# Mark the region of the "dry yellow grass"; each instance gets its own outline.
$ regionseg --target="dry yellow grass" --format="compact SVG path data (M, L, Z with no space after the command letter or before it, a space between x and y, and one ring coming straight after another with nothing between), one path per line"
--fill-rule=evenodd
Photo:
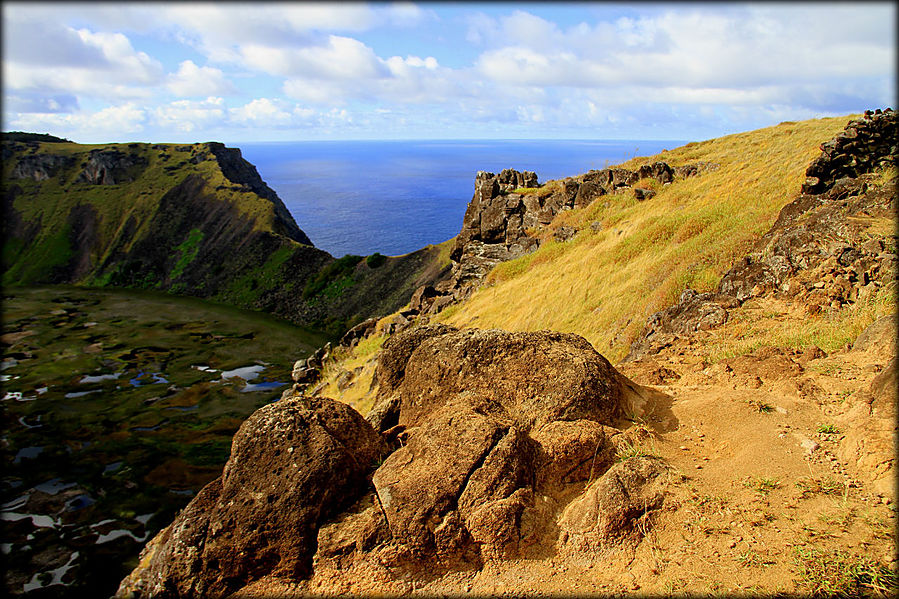
M603 196L584 209L560 214L550 228L571 224L582 231L567 243L545 242L536 253L498 266L488 279L489 285L476 292L464 306L442 313L437 319L456 326L494 327L523 331L550 329L581 334L614 363L625 355L650 314L674 303L687 286L703 292L714 288L736 259L745 254L752 241L769 229L781 208L798 194L808 164L820 153L819 145L841 131L852 116L789 123L688 145L650 157L633 159L621 165L633 169L649 161L663 160L675 166L703 160L720 165L716 170L664 186L654 185L658 193L652 200L637 202L630 191ZM589 226L594 221L602 222L602 230L594 233Z

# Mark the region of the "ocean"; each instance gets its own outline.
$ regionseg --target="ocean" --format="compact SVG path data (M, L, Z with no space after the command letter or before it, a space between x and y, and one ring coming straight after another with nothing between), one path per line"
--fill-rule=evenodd
M336 141L228 143L239 148L244 158L256 166L261 176L278 194L300 227L316 246L338 257L348 254L367 255L377 252L387 255L400 255L447 240L459 232L466 207L473 194L476 173L481 170L497 173L504 168L535 171L541 182L571 176L613 165L636 156L647 156L682 145L681 141L636 140L632 141L526 140L417 141Z

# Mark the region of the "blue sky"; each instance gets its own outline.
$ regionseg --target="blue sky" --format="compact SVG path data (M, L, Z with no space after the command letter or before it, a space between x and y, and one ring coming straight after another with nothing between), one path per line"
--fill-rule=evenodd
M896 3L574 3L310 3L114 2L80 3L3 2L3 129L47 132L85 143L116 141L182 142L216 140L228 142L333 139L703 139L793 120L849 114L896 104Z

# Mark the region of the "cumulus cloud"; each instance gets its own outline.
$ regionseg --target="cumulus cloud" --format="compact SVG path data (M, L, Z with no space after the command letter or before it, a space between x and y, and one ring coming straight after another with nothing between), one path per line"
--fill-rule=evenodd
M92 95L104 97L139 97L147 94L146 89L160 82L163 74L161 63L143 52L136 51L125 34L93 31L85 28L77 29L52 22L37 22L29 18L14 18L4 25L4 46L3 69L4 86L10 89L39 91L51 95L62 93Z
M178 72L169 75L167 83L168 89L177 96L188 97L220 95L236 93L236 89L230 82L225 79L223 72L219 69L206 66L199 67L189 59L180 63Z
M189 132L211 126L217 126L222 124L226 115L226 110L223 98L211 96L202 101L180 100L156 108L153 112L155 124L163 128L180 132Z
M281 48L252 44L241 47L241 52L246 65L271 74L287 76L301 76L309 78L331 80L346 80L375 78L387 75L387 70L372 49L356 39L331 34L324 45L296 48Z
M80 112L71 114L49 113L22 113L6 120L10 129L33 131L51 131L58 135L68 136L78 140L124 141L132 139L131 135L143 131L147 120L147 111L131 102L120 105L108 107L95 112Z
M486 46L475 64L482 75L498 83L571 87L606 88L619 85L641 86L646 88L691 87L691 95L712 102L732 96L721 91L794 85L805 81L882 75L894 66L892 8L884 6L865 7L884 13L880 25L870 14L860 17L860 8L835 6L812 10L788 7L784 9L762 6L723 11L706 9L682 10L669 9L658 15L583 23L564 31L553 23L522 11L495 20L480 15L469 23L468 38ZM856 22L864 33L844 34Z

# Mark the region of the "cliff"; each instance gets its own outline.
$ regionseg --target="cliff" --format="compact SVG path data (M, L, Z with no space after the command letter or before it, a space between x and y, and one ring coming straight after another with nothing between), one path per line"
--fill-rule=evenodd
M326 375L319 385L308 384L309 362L297 364L297 386L249 419L235 437L226 471L145 548L140 565L121 583L119 597L138 592L160 597L358 595L561 594L836 593L859 596L896 593L895 484L896 389L896 115L889 110L848 119L794 123L679 148L659 156L541 186L534 173L481 174L453 252L453 276L438 285L419 289L409 310L361 325L340 346L313 356ZM626 315L597 334L595 322L616 310ZM607 348L629 358L614 365L595 348Z
M292 321L337 333L370 316L388 314L404 304L415 288L439 275L439 249L430 247L406 256L367 261L358 256L341 262L313 246L274 191L264 183L254 166L241 158L240 151L215 142L187 145L155 144L116 144L90 146L61 142L13 141L3 141L4 259L3 285L63 284L159 289L268 312Z

